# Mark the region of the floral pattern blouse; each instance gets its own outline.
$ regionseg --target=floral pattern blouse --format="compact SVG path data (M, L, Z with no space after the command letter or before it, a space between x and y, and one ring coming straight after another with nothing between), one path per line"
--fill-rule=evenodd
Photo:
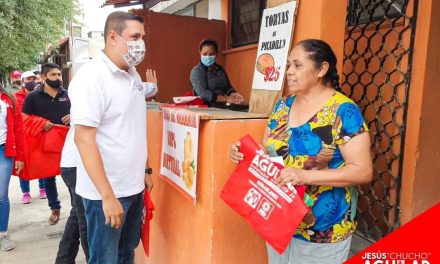
M338 146L347 142L352 138L368 130L361 113L356 104L342 93L336 92L325 104L309 121L298 127L288 127L289 112L295 100L295 96L285 97L278 101L268 121L268 126L270 131L267 144L267 151L270 156L282 156L286 167L292 167L306 170L315 169L335 169L346 165ZM305 196L306 202L311 208L314 218L311 223L301 222L294 237L308 241L319 243L333 243L343 241L353 233L356 227L355 217L357 201L357 193L355 187L337 187L308 185Z

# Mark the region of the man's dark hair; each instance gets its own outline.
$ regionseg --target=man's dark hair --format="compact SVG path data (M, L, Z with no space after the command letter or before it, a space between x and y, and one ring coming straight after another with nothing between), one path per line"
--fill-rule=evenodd
M205 39L203 40L202 40L199 46L199 52L201 51L204 46L212 46L217 54L218 52L218 45L216 41L212 39Z
M43 75L47 75L47 73L54 69L59 69L60 71L62 70L60 66L58 64L52 63L46 63L42 65L41 74Z
M144 23L144 19L142 17L135 15L131 13L120 11L115 11L110 14L107 18L105 25L104 32L104 41L106 42L109 32L113 30L118 34L121 35L125 28L126 28L126 24L125 21L130 20L138 21L139 22L143 24Z
M42 74L41 73L41 72L37 70L32 72L36 75Z

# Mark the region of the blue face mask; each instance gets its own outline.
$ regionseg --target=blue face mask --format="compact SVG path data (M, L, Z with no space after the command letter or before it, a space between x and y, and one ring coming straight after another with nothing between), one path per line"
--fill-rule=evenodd
M201 56L201 62L204 66L209 67L215 63L215 60L216 56L214 55L210 56Z

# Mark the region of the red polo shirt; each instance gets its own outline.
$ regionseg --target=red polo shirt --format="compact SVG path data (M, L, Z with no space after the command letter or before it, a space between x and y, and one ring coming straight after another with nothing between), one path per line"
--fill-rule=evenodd
M17 109L18 109L21 114L21 110L24 103L24 101L27 95L24 87L17 92L14 95L16 102Z

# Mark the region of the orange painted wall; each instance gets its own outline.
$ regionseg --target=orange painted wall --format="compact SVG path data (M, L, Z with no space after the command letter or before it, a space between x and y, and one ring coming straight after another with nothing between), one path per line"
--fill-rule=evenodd
M219 198L219 192L236 165L226 158L229 146L243 135L249 133L257 140L261 140L263 130L266 124L265 119L231 120L219 120L201 121L199 140L198 159L197 200L195 205L161 177L158 176L160 161L162 125L162 114L158 111L148 111L148 149L150 165L153 169L153 178L155 185L152 198L157 207L154 213L154 217L151 223L150 246L150 256L147 263L192 263L196 264L217 263L265 263L267 258L264 241L234 212Z
M198 200L195 206L187 200L173 187L158 176L160 158L161 130L162 122L160 112L148 111L148 135L150 163L154 170L155 187L152 196L157 206L151 228L151 256L146 260L150 263L266 263L266 252L263 240L235 213L218 198L221 188L235 166L226 158L228 145L249 131L258 140L261 136L265 124L265 120L246 120L202 121L200 129L198 195ZM438 178L440 171L440 140L437 140L440 127L440 115L437 115L440 96L438 85L440 81L440 56L437 46L440 40L440 17L432 14L440 14L440 1L419 1L419 7L408 113L401 199L400 205L402 209L401 219L403 224L433 205L440 201L440 182ZM189 45L185 34L177 33L181 42L174 41L174 35L164 30L177 31L159 25L169 23L164 16L157 19L157 29L151 21L151 29L147 29L147 33L151 39L147 43L147 49L151 48L151 54L147 55L147 61L140 68L152 67L158 69L161 93L158 98L167 98L177 91L182 91L188 76L182 73L190 70L194 64L192 60L198 60L197 48L198 40ZM344 39L346 2L327 0L302 0L299 7L293 43L306 38L322 38L331 44L338 56L341 70ZM257 46L255 45L242 48L226 50L224 59L225 67L235 88L249 100ZM170 69L170 58L180 57L186 68L177 70ZM167 48L163 47L158 40L162 32L165 36ZM227 9L229 1L222 1L222 14L228 14ZM153 22L155 14L146 14L147 18ZM176 46L184 47L177 52L173 50ZM172 83L181 83L177 89ZM186 28L186 24L181 20L181 26ZM190 20L194 25L200 22ZM225 40L229 36L225 33Z
M148 149L150 166L153 168L153 178L155 185L152 195L152 199L156 205L156 209L154 213L154 218L151 224L151 230L150 239L151 243L150 250L151 254L148 260L152 263L207 263L211 257L211 226L213 214L209 213L213 200L210 194L210 177L198 177L197 186L198 201L195 207L191 201L187 200L168 183L158 176L160 168L160 161L162 130L162 116L160 112L148 112L148 124L153 124L148 127ZM204 163L200 162L199 173L205 172ZM201 148L200 155L205 155L203 148ZM207 144L202 139L199 144ZM210 162L206 160L206 165Z
M260 141L267 120L220 120L202 121L200 131L197 194L197 202L195 206L168 183L158 176L160 162L162 125L161 114L156 111L148 111L148 149L150 165L154 169L153 177L155 185L152 197L157 206L151 226L151 239L149 263L266 263L267 259L264 241L235 213L219 199L219 191L235 167L226 157L229 145L247 132ZM135 11L146 19L147 51L146 61L137 68L141 72L148 68L155 68L158 72L160 92L157 97L161 101L168 100L173 96L187 90L189 72L198 60L197 46L201 38L214 27L221 36L215 38L224 44L227 37L224 21L209 27L205 19L172 16L145 11ZM310 37L321 38L325 36L339 54L342 50L344 37L345 5L332 4L332 10L340 10L343 14L327 12L331 0L308 1L303 0L300 6L294 41ZM253 47L225 51L225 67L234 87L249 100L257 45ZM224 8L230 4L222 3L222 14L228 13ZM324 21L332 21L331 25L324 24ZM334 30L340 28L339 36ZM143 259L138 253L137 259ZM174 64L175 58L180 60Z
M301 0L298 7L295 29L292 44L296 43L303 39L312 38L316 38L324 40L330 44L337 56L338 60L338 69L340 73L342 69L342 64L344 41L345 27L346 7L346 1L322 0ZM249 102L250 96L257 50L257 45L252 45L235 49L230 49L225 51L225 68L230 78L232 84L238 92L244 95L247 102Z
M401 217L402 225L440 201L440 183L439 179L440 171L440 141L438 137L440 129L440 117L439 113L440 97L439 85L440 81L440 53L438 46L440 38L440 1L419 1L419 7L417 20L414 53L414 58L409 101L407 130L406 134L401 201L402 213Z
M401 222L405 223L440 200L440 184L432 184L440 181L434 179L440 172L438 159L440 155L438 140L433 144L432 139L436 138L436 134L439 115L431 114L439 111L434 107L440 104L439 89L436 88L440 82L439 77L438 48L433 48L440 42L439 29L440 24L439 17L430 15L440 13L438 1L419 1L419 6L416 30L416 38L414 50L413 69L411 80L405 146L401 200L400 205L402 209ZM346 8L346 1L332 1L322 0L316 1L302 0L299 5L293 40L293 44L305 38L320 38L330 43L339 60L338 69L341 73L344 43ZM249 102L253 75L253 71L257 50L256 44L236 49L225 50L225 67L234 86ZM400 120L404 117L400 114L396 117ZM383 112L384 117L390 114ZM394 148L399 149L399 143ZM224 4L223 9L228 5Z
M220 53L225 48L226 30L225 22L220 20L210 20L203 18L173 15L145 10L134 10L135 13L145 18L146 45L146 55L145 59L137 68L143 79L147 68L156 69L159 86L159 91L156 97L156 101L165 102L172 102L172 96L180 96L191 89L189 78L192 68L199 63L200 57L198 49L201 40L208 38L212 38L218 41ZM218 63L222 65L224 61L223 56L218 56Z
M225 68L232 85L237 91L245 97L246 102L249 102L251 93L251 89L254 71L254 68L257 51L257 44L253 45L247 46L240 49L227 50L224 52L225 56Z
M263 131L267 124L265 119L250 119L246 120L221 120L207 122L214 126L214 134L212 137L212 149L214 165L212 170L214 203L213 206L214 215L213 228L213 248L212 263L216 264L231 263L243 264L266 263L267 258L264 240L236 213L219 198L220 192L225 183L235 168L235 164L230 161L226 156L232 143L236 141L244 135L249 134L258 142L262 140Z

